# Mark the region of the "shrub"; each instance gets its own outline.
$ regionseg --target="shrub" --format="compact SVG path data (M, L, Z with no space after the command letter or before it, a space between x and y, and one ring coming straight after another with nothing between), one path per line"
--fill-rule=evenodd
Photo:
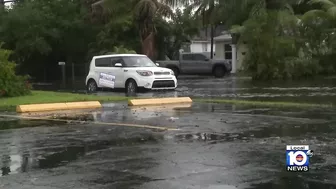
M9 61L9 57L11 53L11 51L3 49L1 49L1 43L0 46L0 97L9 97L20 96L30 94L31 86L28 81L28 77L26 76L20 76L16 75L15 71L16 65L14 62Z
M235 27L233 30L241 34L241 41L245 41L247 44L248 52L244 59L243 65L243 69L249 73L253 79L258 80L283 79L281 80L307 78L320 74L323 68L318 61L313 55L311 48L308 47L307 43L310 44L302 36L301 25L298 24L298 18L290 12L286 11L277 11L263 10L258 14L254 15L244 23L243 27Z

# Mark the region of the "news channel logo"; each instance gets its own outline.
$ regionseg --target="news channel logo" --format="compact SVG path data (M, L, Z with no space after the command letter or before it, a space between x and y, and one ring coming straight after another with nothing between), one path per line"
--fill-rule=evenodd
M311 157L312 157L314 153L312 149L311 151L309 148L309 145L287 145L286 148L286 156L287 161L286 166L287 171L292 172L305 172L309 171L309 161Z

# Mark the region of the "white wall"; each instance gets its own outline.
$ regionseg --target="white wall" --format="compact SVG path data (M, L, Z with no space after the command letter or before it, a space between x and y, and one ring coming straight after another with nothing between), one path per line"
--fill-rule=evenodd
M223 43L219 42L216 42L215 44L217 51L215 55L215 59L224 59L224 47Z
M211 50L211 42L192 42L190 45L190 51L193 52L210 52ZM216 47L215 42L213 46L213 51L215 52Z
M244 44L237 44L237 68L238 70L242 68L242 65L245 57L248 50L246 45ZM244 54L245 52L245 56Z
M244 58L247 55L243 55L244 51L245 53L247 52L247 48L246 45L242 44L238 44L236 45L237 53L237 70L241 69ZM216 41L215 43L217 51L216 52L215 58L218 59L225 59L224 52L224 45L227 44L231 44L231 42L225 41Z

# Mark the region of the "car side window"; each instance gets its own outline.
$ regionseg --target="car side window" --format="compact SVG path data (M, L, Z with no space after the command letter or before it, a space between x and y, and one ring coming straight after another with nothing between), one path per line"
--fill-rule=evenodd
M111 60L112 67L115 67L116 62L117 63L121 63L124 67L124 63L121 57L112 57Z
M202 54L194 54L194 60L199 61L204 61L206 58L207 57Z
M95 59L95 66L98 67L109 67L113 66L111 64L111 58L109 57L105 58L99 58Z
M183 60L193 60L193 58L192 54L183 54L182 57Z

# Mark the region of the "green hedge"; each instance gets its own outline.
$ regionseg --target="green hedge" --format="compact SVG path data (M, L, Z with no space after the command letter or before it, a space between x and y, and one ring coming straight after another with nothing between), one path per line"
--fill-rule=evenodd
M9 61L9 57L11 53L11 51L7 50L1 48L2 44L0 42L0 97L8 97L21 96L26 95L31 93L31 86L28 81L28 77L26 76L20 76L16 75L15 71L16 65L14 62Z

